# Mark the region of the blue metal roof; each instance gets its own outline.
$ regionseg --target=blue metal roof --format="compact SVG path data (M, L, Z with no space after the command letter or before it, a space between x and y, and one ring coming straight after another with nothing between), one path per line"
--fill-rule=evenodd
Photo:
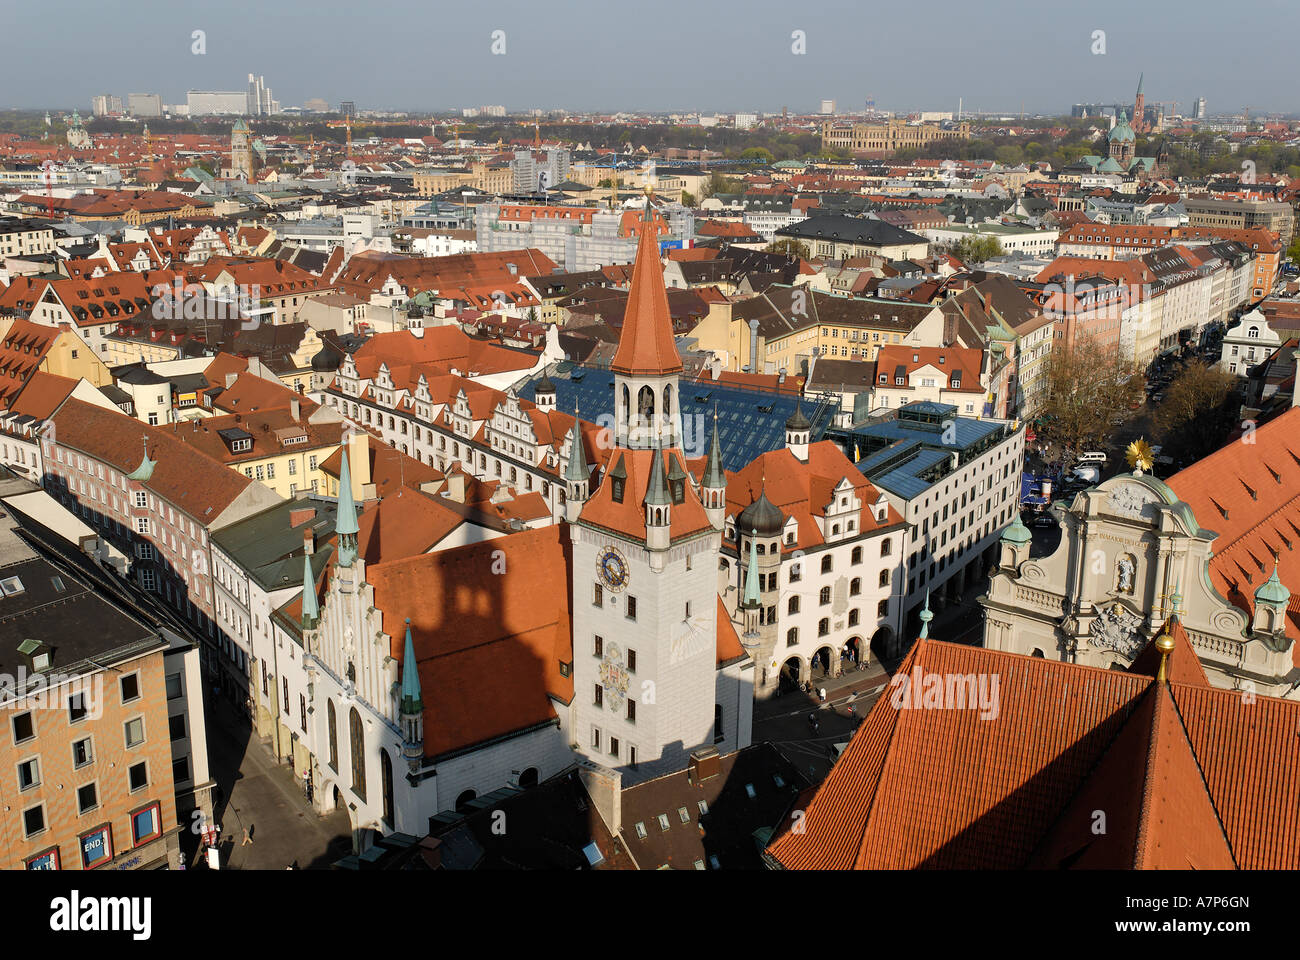
M797 396L749 389L706 381L699 382L682 379L679 383L680 410L683 414L684 451L689 458L706 456L712 429L712 417L716 405L723 464L726 470L739 471L761 454L785 447L784 424L796 408ZM603 414L612 418L614 411L614 374L607 369L575 364L566 361L544 371L555 388L557 410L572 413L576 401L582 420L594 422ZM804 399L803 411L813 425L810 443L822 439L834 413L824 406ZM516 391L520 397L533 400L541 374L518 385Z

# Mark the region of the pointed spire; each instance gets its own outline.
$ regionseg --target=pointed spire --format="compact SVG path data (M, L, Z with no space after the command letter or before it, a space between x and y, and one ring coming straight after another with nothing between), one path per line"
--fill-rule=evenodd
M930 591L928 588L926 592L926 597L923 608L919 615L921 622L921 629L919 635L919 639L924 639L928 638L929 632L929 625L934 616L930 609Z
M742 606L749 609L756 607L760 604L759 583L759 575L756 546L757 530L751 527L750 540L750 550L746 573L746 579Z
M586 458L580 427L580 421L575 403L574 424L570 434L570 456L565 468L564 476L566 481L579 482L587 482L590 478L590 468Z
M720 489L726 487L726 477L722 462L718 424L718 414L715 406L713 422L713 427L707 464L702 483L704 488Z
M302 626L307 629L314 627L316 622L319 618L319 609L316 592L315 578L312 571L310 554L304 553L303 589L302 598L302 614L301 618Z
M400 711L406 715L416 715L422 713L423 707L421 689L409 618L406 618L405 642L402 669Z
M647 198L647 210L638 225L639 236L634 269L619 343L610 369L616 374L657 376L680 373L683 365L675 343L660 258L657 221Z
M1140 77L1139 82L1136 92L1138 97L1143 95L1143 89L1144 73L1140 73Z
M342 451L339 485L338 508L336 530L337 534L345 534L354 535L359 532L355 502L352 492L349 461L346 448Z
M338 506L335 530L339 541L338 563L345 567L351 566L357 555L357 543L356 536L359 531L355 502L353 498L349 464L346 447L343 447L340 471Z
M652 453L650 474L647 489L645 503L651 506L664 506L671 503L671 497L664 470L664 455L660 439L656 436L656 442Z
M1280 580L1278 572L1278 561L1275 555L1275 566L1270 578L1255 591L1255 600L1275 604L1284 607L1288 605L1291 595L1289 590Z

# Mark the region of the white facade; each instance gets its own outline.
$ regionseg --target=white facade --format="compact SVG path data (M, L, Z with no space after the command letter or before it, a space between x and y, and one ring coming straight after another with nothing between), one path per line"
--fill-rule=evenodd
M1221 357L1218 366L1224 371L1240 378L1246 377L1250 368L1262 362L1282 345L1282 336L1271 329L1263 313L1255 309L1244 316L1227 330L1224 337Z

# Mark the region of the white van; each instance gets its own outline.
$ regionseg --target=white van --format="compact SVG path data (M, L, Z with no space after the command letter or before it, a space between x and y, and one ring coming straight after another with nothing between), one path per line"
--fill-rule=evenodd
M1077 462L1082 464L1091 463L1105 464L1108 460L1108 456L1103 452L1097 451L1088 451L1080 454L1077 458Z

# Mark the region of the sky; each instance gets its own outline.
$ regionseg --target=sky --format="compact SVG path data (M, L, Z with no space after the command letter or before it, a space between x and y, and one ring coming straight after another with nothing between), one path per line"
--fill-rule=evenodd
M359 109L444 110L483 105L588 111L816 112L822 99L834 99L840 111L861 110L869 97L880 110L957 110L960 97L965 110L1065 114L1075 102L1131 103L1140 73L1145 73L1146 102L1177 101L1184 114L1198 95L1207 97L1210 112L1295 112L1294 0L1145 0L1092 0L1086 4L1057 0L923 0L914 4L873 0L653 0L453 0L129 0L4 0L0 49L9 75L35 81L0 89L0 108L88 108L95 94L159 93L165 103L184 103L186 90L245 90L249 72L262 75L283 108L310 98L354 101ZM204 53L195 53L195 31L202 31Z

